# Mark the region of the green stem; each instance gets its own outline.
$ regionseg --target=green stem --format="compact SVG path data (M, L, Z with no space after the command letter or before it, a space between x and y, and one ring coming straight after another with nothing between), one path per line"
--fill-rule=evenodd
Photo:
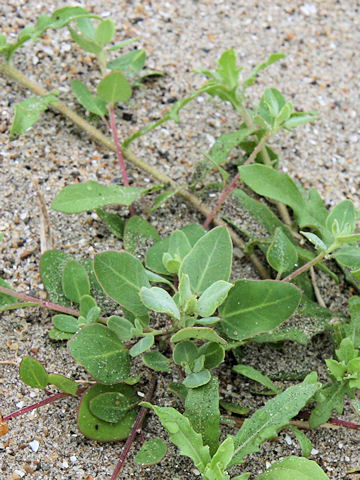
M284 282L289 282L293 280L296 277L309 269L313 266L320 262L324 259L325 255L325 252L321 252L321 253L310 261L305 264L301 267L290 274L281 281Z
M61 113L81 129L91 136L94 140L102 145L109 150L116 152L116 147L113 141L106 136L100 131L68 107L63 102L59 101L51 104L51 107ZM170 188L175 191L179 190L179 185L171 178L137 157L134 153L127 149L123 149L123 157L150 175L161 183L169 184ZM27 77L20 71L8 64L0 61L0 73L5 75L14 80L37 95L45 96L49 93L41 86ZM180 196L206 217L210 214L211 210L206 206L194 195L185 189L179 191ZM228 230L234 244L242 250L246 244L243 241L221 218L215 217L212 222L218 226L225 226ZM255 254L248 255L248 257L262 278L271 278L270 274Z

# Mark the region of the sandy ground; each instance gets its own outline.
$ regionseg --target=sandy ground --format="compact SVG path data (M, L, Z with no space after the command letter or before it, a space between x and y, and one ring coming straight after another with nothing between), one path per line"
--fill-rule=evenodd
M147 67L164 71L165 76L136 91L131 104L117 111L121 134L125 136L152 120L160 117L166 108L202 83L203 77L192 72L197 68L213 68L220 53L231 46L236 50L245 74L273 52L283 52L288 56L265 72L251 91L250 98L256 102L265 86L276 87L301 110L319 110L320 119L314 124L301 127L293 134L285 133L271 142L280 153L282 169L289 172L307 187L316 186L328 206L348 197L360 208L357 192L359 184L359 47L360 43L359 4L354 1L223 1L127 1L79 2L107 18L112 17L118 26L117 41L138 35L148 55ZM77 181L120 182L120 174L113 154L105 151L58 114L47 112L36 125L19 139L9 142L9 131L13 114L13 105L30 95L6 78L0 78L1 91L0 156L0 184L1 200L0 231L5 234L0 249L0 275L18 290L40 296L42 287L39 272L39 210L34 183L36 177L48 205L64 185ZM109 479L123 444L99 444L83 438L75 426L76 400L66 400L12 421L10 433L0 440L0 478L6 480L25 478L36 480L51 479ZM16 366L22 357L31 354L53 371L77 378L87 378L69 356L65 345L48 340L52 315L37 309L2 314L0 321L1 330L0 369L0 410L6 414L43 397L20 382ZM201 97L183 111L181 125L168 124L140 140L133 149L137 154L182 184L189 178L189 173L218 135L236 128L238 120L228 107ZM76 49L65 31L51 33L36 45L28 44L15 56L14 65L50 89L57 88L63 101L76 105L70 90L70 80L85 77L92 85L99 77L94 59ZM307 347L286 343L279 351L263 345L245 348L243 361L269 374L284 370L317 370L323 375L323 359L332 355L328 336L317 336ZM95 252L123 246L91 215L67 216L50 211L55 247L80 257L92 257ZM355 479L360 475L346 473L360 466L358 451L360 436L354 431L322 428L308 433L314 447L312 458L320 464L332 480ZM128 479L195 479L198 475L189 461L176 455L176 449L169 445L168 455L158 466L140 469L129 459L121 477ZM65 4L57 1L50 4L31 1L4 1L0 7L2 31L11 37L42 13L49 13ZM266 442L258 454L251 456L238 472L251 471L254 476L274 461L290 454L301 454L293 435L285 430L276 442ZM162 234L191 221L201 221L201 216L175 198L152 216L152 221ZM257 386L225 371L222 395L255 408L267 399L250 393ZM319 286L328 307L345 310L348 293L320 276ZM159 376L157 392L153 400L156 404L178 406L178 401L165 392L170 377ZM145 426L145 438L166 434L152 415ZM256 278L256 274L246 262L236 260L236 276ZM130 176L137 185L150 184L152 180L130 166ZM244 225L248 220L234 207L228 204L226 209ZM343 418L355 419L348 405ZM40 443L37 451L32 450L34 440ZM144 382L138 390L147 389Z

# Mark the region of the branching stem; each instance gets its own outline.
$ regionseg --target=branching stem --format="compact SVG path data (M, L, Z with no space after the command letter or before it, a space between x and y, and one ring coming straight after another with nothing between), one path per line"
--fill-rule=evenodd
M310 261L305 264L301 267L290 274L281 281L283 282L289 282L302 273L306 271L324 259L326 253L322 252L317 256L315 257Z

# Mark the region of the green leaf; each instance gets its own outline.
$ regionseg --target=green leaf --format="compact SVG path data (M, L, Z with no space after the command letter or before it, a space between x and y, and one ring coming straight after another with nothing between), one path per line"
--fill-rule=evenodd
M128 341L133 337L133 333L134 325L128 320L122 317L116 316L114 315L109 317L107 324L108 328L116 334L120 340Z
M198 348L193 342L189 341L182 341L176 345L173 351L173 358L174 362L178 365L185 365L190 363L194 361L199 355Z
M62 274L65 266L71 257L67 254L63 252L55 250L48 250L41 256L40 268L41 278L45 288L49 295L51 301L62 305L69 306L70 304L69 300L65 297L62 286Z
M81 81L77 80L73 80L71 84L72 89L77 99L82 106L90 112L95 114L99 116L104 116L107 112L106 102L105 102L99 98L92 95L87 87Z
M146 336L141 339L129 350L129 354L133 357L135 357L141 354L150 348L154 343L154 336L150 335Z
M102 21L97 25L97 27L95 33L95 41L103 47L108 43L112 41L115 34L115 25L112 19L107 19Z
M10 295L0 292L0 307L6 305L12 304L16 304L18 301L17 297L14 297ZM11 289L11 286L1 278L0 279L0 286Z
M268 197L280 202L284 203L292 208L296 213L305 208L305 203L300 193L292 179L286 174L279 172L268 166L259 164L239 166L241 178L250 188L260 195Z
M54 11L50 18L51 20L51 28L62 28L72 21L85 17L101 19L101 17L90 13L85 9L81 7L73 6L63 7Z
M238 81L239 73L243 67L237 67L236 62L236 52L231 48L223 52L218 62L215 75L217 81L225 86L230 90L236 90L238 86Z
M76 332L79 328L79 323L78 319L69 315L63 314L57 314L59 315L55 315L52 319L54 325L56 329L60 330L63 332L72 333L76 333Z
M142 287L139 293L142 301L147 308L156 312L164 313L175 319L180 320L180 313L176 304L172 298L167 291L161 288L157 287L145 288L147 287Z
M179 278L183 273L189 276L192 291L200 295L210 286L218 280L228 281L230 276L232 261L232 244L231 239L226 227L216 227L200 238L186 257L181 264L179 272Z
M223 303L227 296L230 289L234 286L231 283L220 280L211 285L203 292L198 301L197 313L203 317L209 317L214 314L217 308Z
M22 381L28 385L34 388L43 389L48 385L48 375L44 367L38 361L31 357L25 357L21 362L19 371Z
M183 403L185 403L185 399L188 392L188 389L181 383L177 382L173 382L169 385L168 390L176 395L181 399Z
M275 463L264 473L262 475L258 476L256 480L325 480L329 480L329 478L319 466L315 462L302 457L291 456Z
M191 338L202 340L207 340L211 342L214 342L222 344L226 344L226 341L217 334L213 329L206 327L188 327L183 329L182 329L175 333L171 338L171 342L176 343L180 341L187 340Z
M70 185L63 188L59 194L53 200L51 207L54 210L69 214L74 213L80 213L90 210L94 210L100 207L113 204L129 206L142 195L143 189L132 187L125 187L114 185L102 185L95 181L90 181L82 184Z
M84 267L79 263L74 260L70 260L65 266L63 271L62 282L63 290L66 297L73 302L80 303L80 300L83 295L89 295L90 291L90 284L88 276L86 271Z
M163 426L169 433L170 439L179 449L181 455L187 456L193 460L195 467L199 469L200 472L203 472L206 466L210 461L209 447L204 445L201 435L196 432L192 427L188 418L183 415L173 408L169 407L158 407L142 401L141 405L148 407L153 409L159 418Z
M225 301L221 306L219 310L221 319L220 322L223 329L227 336L232 339L239 340L252 337L260 333L274 329L293 314L299 302L301 295L300 291L294 286L290 284L269 280L258 281L248 280L239 280L235 284Z
M148 246L148 242L155 243L160 240L160 236L156 229L148 222L142 218L138 216L132 216L126 223L124 231L124 245L125 249L131 253L135 252L139 246L141 247L145 245Z
M159 438L153 438L150 440L145 442L139 451L136 455L134 459L135 462L142 465L152 465L160 462L166 453L167 447L165 441Z
M102 51L102 46L98 43L97 42L77 33L74 29L69 26L68 25L68 29L70 33L71 37L82 49L86 51L97 55L101 53Z
M312 447L313 449L312 444L310 440L308 438L303 431L292 425L289 426L289 427L296 437L296 438L300 445L302 452L302 456L307 457L311 456Z
M117 423L126 416L128 412L134 406L125 395L119 392L104 392L106 393L101 393L93 398L89 402L89 408L92 414L98 418L106 422L113 423Z
M169 373L170 371L170 364L169 359L162 354L158 351L154 351L145 353L144 354L142 358L145 365L153 370L162 372L166 372Z
M338 204L330 211L326 220L326 228L336 236L338 234L350 234L354 232L355 226L355 208L353 202L349 200L345 200ZM335 223L337 231L333 231Z
M65 332L56 328L54 328L49 331L49 338L53 340L66 340L70 339L73 335L73 333L71 333Z
M219 384L216 377L211 377L210 381L206 384L198 388L190 388L187 394L185 402L185 410L184 415L189 419L192 426L197 433L201 434L204 444L208 445L210 449L210 455L214 454L219 446L220 430L219 392Z
M217 139L215 143L210 150L209 155L210 159L218 165L220 165L227 161L229 155L233 149L246 139L250 135L254 134L254 129L248 128L244 126L238 130L233 132L223 134Z
M346 246L337 250L333 255L338 263L347 267L359 269L360 267L360 248L356 246Z
M54 385L60 390L65 393L71 394L72 395L76 395L76 393L78 389L78 384L74 381L68 378L58 374L48 374L48 379L47 377L48 384L53 385Z
M205 355L204 368L209 369L215 368L222 363L225 357L225 351L223 347L218 343L212 342L208 342L203 345L199 347L198 352L199 350L199 355Z
M92 313L94 306L96 309L97 305L96 301L92 296L88 295L85 295L80 298L80 307L79 307L81 315L86 318L87 318L90 313L91 311Z
M245 420L243 425L235 437L234 436L235 450L234 455L230 463L230 466L242 463L244 456L258 451L260 445L265 441L276 436L278 431L289 423L290 419L297 415L300 411L317 391L319 387L317 383L303 383L290 387L284 392L267 402L265 406L254 413L250 418Z
M207 384L211 379L212 378L210 373L209 370L202 370L198 372L194 372L188 375L183 382L183 386L184 384L188 389L192 389L200 387Z
M138 37L134 37L115 44L107 49L108 51L112 51L116 50L121 49L130 44L140 40L140 38Z
M112 423L106 422L94 416L91 412L89 406L91 400L101 394L106 393L119 393L125 396L131 404L136 403L139 399L130 386L124 384L106 385L97 384L86 390L81 400L78 416L78 426L82 434L89 438L100 441L115 441L127 438L135 421L137 413L135 408L128 411L126 415L117 423Z
M137 316L141 316L147 313L147 309L143 304L140 298L139 294L141 287L149 287L150 285L143 266L139 260L126 252L111 252L98 253L94 259L94 271L99 282L106 293L118 303Z
M58 101L58 99L55 95L51 95L43 96L45 97L40 96L27 99L19 103L14 106L15 112L15 116L11 127L10 134L10 139L12 139L16 136L22 134L34 124L36 123L40 116L42 112L46 110L51 104Z
M250 409L246 407L243 407L239 405L229 402L224 401L220 401L220 406L226 410L226 411L237 414L238 415L247 415L250 411Z
M301 231L300 233L308 239L315 247L317 251L327 252L327 245L315 234L311 232L305 232Z
M309 112L294 112L290 117L283 125L283 127L290 130L295 127L315 120L319 118L319 114L315 111L311 111Z
M84 36L89 38L90 39L94 40L95 36L95 28L93 23L91 19L90 18L82 17L84 18L79 18L76 22L76 24L79 30Z
M296 249L292 242L291 242L281 228L276 228L273 239L267 251L266 256L268 262L272 268L281 274L290 270L293 268L298 260L298 257Z
M97 380L106 384L116 383L128 378L130 371L130 364L129 353L115 333L103 325L97 324L92 324L83 328L70 340L68 345L71 354L76 361L81 365Z
M285 100L281 93L277 90L273 88L266 88L263 95L262 99L267 106L272 117L277 117L285 105Z
M278 61L286 56L285 54L279 53L275 53L270 55L266 61L255 67L251 73L251 74L243 83L242 90L244 91L252 85L253 85L260 71L261 71L267 67Z
M118 58L107 63L107 68L116 71L122 72L123 74L131 76L136 74L144 67L146 59L146 54L145 50L141 49L136 49Z
M99 208L96 208L96 213L99 217L105 224L112 234L114 234L117 238L122 239L123 237L125 221L118 215Z
M271 381L269 377L263 374L258 370L250 366L246 365L239 364L233 367L233 369L235 372L245 376L259 383L267 388L275 394L281 393L281 389L280 389Z
M127 80L121 73L117 72L111 72L103 78L97 86L97 90L98 96L108 104L114 104L118 102L127 102L131 96L132 92L131 88Z
M222 443L212 457L211 462L206 468L205 473L205 478L211 480L224 479L229 478L225 470L233 454L234 448L234 443L232 437L228 436Z

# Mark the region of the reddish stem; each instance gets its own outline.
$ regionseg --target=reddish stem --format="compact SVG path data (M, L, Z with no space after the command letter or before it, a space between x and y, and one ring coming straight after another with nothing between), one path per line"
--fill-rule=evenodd
M321 252L318 256L315 257L310 261L305 264L301 267L290 274L281 281L283 282L289 282L302 273L306 271L311 267L315 265L321 261L325 256L325 252Z
M148 409L147 407L142 406L139 411L138 415L130 433L129 437L128 437L121 454L118 462L112 475L110 480L116 480L121 471L123 467L127 456L131 448L137 433L141 433L141 427ZM150 385L149 389L143 400L144 401L149 402L151 399L155 389L156 383L156 376L152 376Z
M116 153L119 163L121 171L123 182L125 186L129 186L129 181L127 173L124 159L120 143L117 129L116 124L116 120L114 106L108 104L108 108L110 120L109 124L112 134L116 149ZM132 216L135 215L135 209L133 205L130 205L130 212Z
M330 417L328 421L330 423L338 425L343 426L350 429L356 429L356 430L360 429L360 425L355 423L344 420L339 419L332 417Z
M67 314L76 316L80 316L80 312L77 310L50 302L43 300L18 292L12 290L2 286L0 286L0 292L4 293L13 297L32 302L37 304L44 308L61 312Z
M28 412L41 407L50 403L52 403L65 397L70 396L70 394L64 393L54 393L56 394L52 394L43 400L40 401L11 413L8 415L3 417L3 422L5 422Z

